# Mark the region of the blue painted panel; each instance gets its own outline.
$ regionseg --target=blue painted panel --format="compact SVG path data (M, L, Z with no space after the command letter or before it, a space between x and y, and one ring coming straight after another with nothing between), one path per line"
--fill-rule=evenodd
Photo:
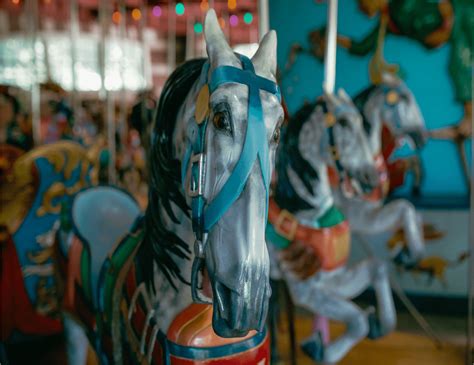
M449 44L434 50L427 50L415 41L389 34L386 38L385 57L388 62L399 64L405 81L416 97L426 121L428 129L434 129L457 123L462 115L462 105L454 100L454 91L448 71ZM318 3L314 1L302 1L270 0L270 24L278 33L278 63L280 70L284 68L291 45L296 42L308 47L307 36L309 32L326 24L327 3ZM421 154L425 168L425 178L422 188L422 194L428 196L462 196L467 194L455 146L447 141L430 140ZM322 93L323 71L323 64L310 55L300 55L295 65L282 84L282 93L291 113L295 112L305 100L312 100ZM362 57L350 55L346 50L338 47L337 60L337 74L336 87L343 87L352 97L369 84L368 73L368 63L371 56ZM366 35L377 24L377 18L371 19L358 10L356 0L341 0L339 4L339 16L338 33L359 39ZM471 147L469 142L466 147L468 158L471 162Z

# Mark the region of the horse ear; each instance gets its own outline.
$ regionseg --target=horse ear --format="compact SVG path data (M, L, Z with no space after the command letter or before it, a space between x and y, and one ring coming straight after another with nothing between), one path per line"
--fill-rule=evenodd
M347 102L352 104L352 100L345 90L341 88L339 88L338 91L338 95L339 97Z
M252 61L256 69L262 72L268 72L275 77L276 73L276 60L277 40L276 33L273 29L264 36L255 54L252 58Z
M214 9L211 9L207 12L204 24L204 32L206 44L207 53L211 64L214 67L223 62L227 58L232 57L236 58L232 50L228 44L222 31L216 16Z

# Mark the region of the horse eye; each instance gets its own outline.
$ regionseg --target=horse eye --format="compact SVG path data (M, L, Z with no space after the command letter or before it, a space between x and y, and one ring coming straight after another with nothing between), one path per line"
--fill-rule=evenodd
M224 112L216 112L213 117L213 123L216 128L216 129L230 132L231 131L230 126L230 124L226 115Z
M279 126L274 132L272 138L273 143L278 144L280 141L281 132L281 128Z
M342 118L339 120L339 124L343 127L348 127L349 125L349 123L347 119L346 118Z

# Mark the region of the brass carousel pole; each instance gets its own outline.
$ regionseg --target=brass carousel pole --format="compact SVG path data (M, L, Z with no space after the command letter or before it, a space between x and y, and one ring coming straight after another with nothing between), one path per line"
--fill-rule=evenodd
M32 132L34 144L37 147L41 142L40 127L41 129L40 120L40 87L38 77L38 69L36 51L36 47L39 27L38 20L38 2L35 0L27 0L26 7L29 15L28 30L31 43L32 56L31 61L32 76L31 91L31 112ZM45 53L47 53L47 48L44 49ZM47 63L46 68L50 67Z
M110 8L111 1L106 0L100 0L99 5L99 18L101 27L101 31L99 43L99 56L101 80L101 85L100 98L104 103L103 109L104 113L104 126L107 131L107 145L109 153L108 164L108 180L109 184L115 184L116 180L116 174L115 165L116 157L115 134L114 106L113 95L110 90L107 89L106 84L107 49L107 38L111 15Z

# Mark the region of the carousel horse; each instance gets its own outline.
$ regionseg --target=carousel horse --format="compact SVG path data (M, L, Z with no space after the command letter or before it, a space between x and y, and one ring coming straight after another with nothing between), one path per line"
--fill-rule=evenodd
M72 142L64 141L38 147L28 152L24 152L14 147L7 145L0 146L0 223L1 267L0 288L3 293L1 311L1 341L7 343L19 342L37 336L50 335L61 332L62 326L59 317L59 304L57 298L53 267L53 249L54 237L59 225L61 205L68 203L75 194L93 183L91 175L95 167L92 155L81 146Z
M368 258L352 266L346 265L350 250L350 233L349 224L335 204L328 176L328 164L334 165L342 178L341 183L347 192L367 192L374 188L378 180L374 162L364 132L360 114L344 92L337 95L326 94L315 103L304 106L289 122L283 134L281 144L277 154L277 180L273 197L270 202L267 241L272 262L278 269L278 273L286 282L293 300L296 304L309 310L314 314L345 323L346 331L339 337L325 344L319 332L315 332L302 345L303 351L315 361L326 363L337 362L364 337L378 338L395 328L396 316L387 269L384 263L375 258ZM377 301L377 311L372 307L365 311L350 300L370 286L374 288ZM301 264L300 260L286 261L284 257L300 255L294 252L301 248L304 253L309 253L319 263L316 267L310 263L303 274L295 265Z
M158 106L149 157L150 179L149 204L144 216L140 216L138 206L129 195L113 187L95 187L80 193L73 202L70 216L59 232L56 254L62 278L66 335L70 336L70 364L83 364L87 339L95 349L101 364L269 364L268 337L265 324L270 293L268 253L265 238L270 178L283 115L278 87L275 82L276 64L276 34L272 31L265 36L252 59L234 53L225 40L214 11L210 9L205 18L205 39L209 58L188 61L176 69L165 84ZM194 253L188 247L194 243Z
M363 123L368 139L371 152L374 157L379 173L379 185L368 195L347 197L336 188L335 193L338 204L351 224L352 231L363 234L373 234L393 230L402 227L406 238L406 246L396 245L391 253L397 263L406 266L414 265L423 256L425 249L423 233L415 208L411 203L404 199L398 199L385 203L393 176L389 172L392 167L397 168L401 161L392 162L390 158L398 144L399 140L406 139L419 150L424 145L426 132L424 121L414 96L404 83L393 74L385 73L381 83L367 88L354 98L354 103L359 107L364 119ZM337 171L332 168L333 186L338 184Z

